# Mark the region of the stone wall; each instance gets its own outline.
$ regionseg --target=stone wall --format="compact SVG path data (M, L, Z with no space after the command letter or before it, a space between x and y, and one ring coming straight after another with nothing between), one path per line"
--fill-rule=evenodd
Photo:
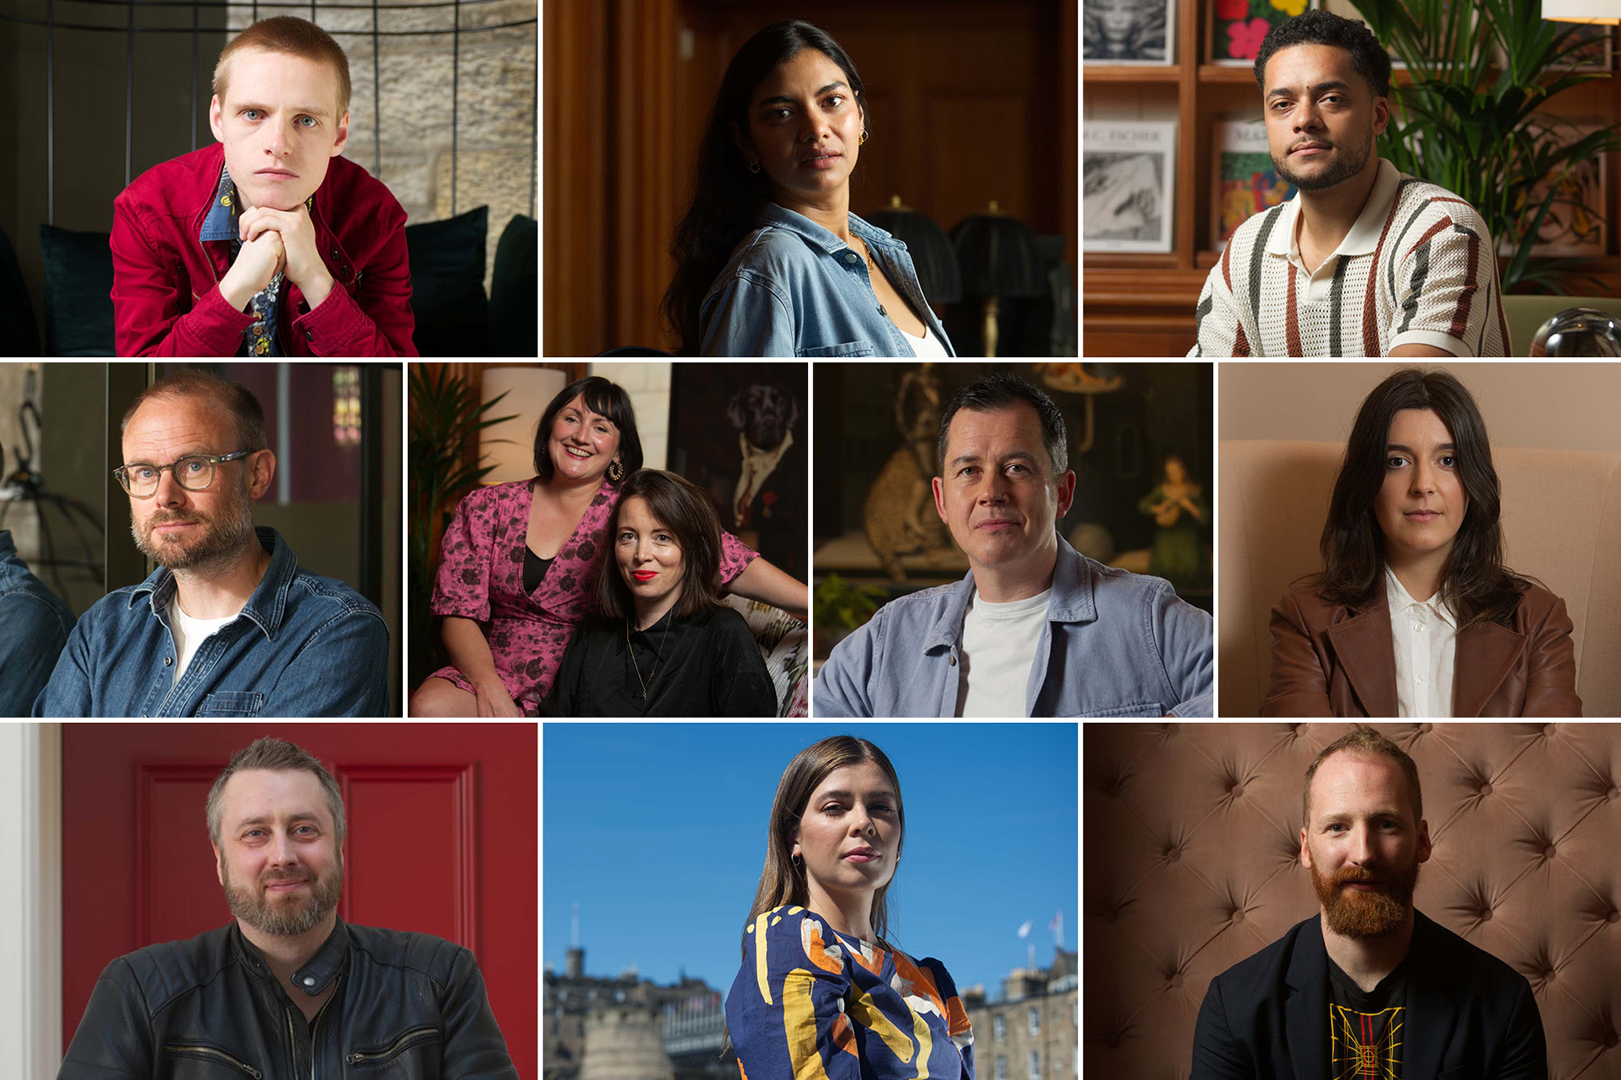
M455 212L464 213L481 205L489 205L485 287L488 292L499 235L515 214L539 217L533 134L537 65L536 0L462 0L433 7L408 7L400 0L378 0L377 60L374 65L371 9L313 6L313 21L334 35L349 57L352 90L350 136L344 156L378 175L404 207L412 224L452 217L452 98L455 85ZM252 23L253 6L240 3L231 7L230 26L237 31ZM311 8L259 8L260 17L283 13L311 19ZM459 46L452 32L460 21ZM409 36L387 36L389 32L414 32Z

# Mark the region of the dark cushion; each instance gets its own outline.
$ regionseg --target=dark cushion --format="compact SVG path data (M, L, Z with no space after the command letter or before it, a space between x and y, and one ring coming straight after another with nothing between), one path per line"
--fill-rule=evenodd
M488 206L482 206L444 221L407 225L406 232L412 284L411 306L415 317L414 343L421 356L488 356L489 332L489 304L483 286L485 268Z
M45 284L45 354L52 356L114 356L114 318L111 290L113 286L113 269L108 232L75 232L43 223L40 228Z
M28 294L14 250L4 229L0 229L0 340L10 355L25 356L40 356L39 334Z
M537 307L538 303L538 224L535 219L522 215L515 215L504 230L496 251L490 294L490 356L538 357Z

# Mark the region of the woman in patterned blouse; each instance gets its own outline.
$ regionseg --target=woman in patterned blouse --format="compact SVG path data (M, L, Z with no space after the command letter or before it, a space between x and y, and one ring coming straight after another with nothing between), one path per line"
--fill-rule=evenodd
M554 678L567 643L581 621L595 610L594 591L610 550L606 531L625 478L642 466L642 451L630 398L619 385L592 375L569 385L552 400L537 426L534 448L535 478L475 490L463 499L445 533L431 608L444 618L443 639L453 663L433 673L413 695L408 710L412 716L535 716ZM722 533L721 577L737 594L799 613L809 606L807 588L726 533Z
M914 960L888 943L885 895L898 865L904 834L904 811L896 771L880 749L864 739L835 735L800 752L782 776L772 808L765 865L742 940L742 966L725 1002L728 1036L737 1049L741 1080L790 1080L810 1076L839 1080L884 1080L925 1076L935 1080L973 1080L972 1031L951 977L937 959Z

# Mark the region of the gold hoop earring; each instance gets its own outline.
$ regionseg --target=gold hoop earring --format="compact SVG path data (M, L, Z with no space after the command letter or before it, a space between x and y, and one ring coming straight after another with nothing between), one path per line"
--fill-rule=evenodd
M864 145L868 139L869 135L868 131L865 128L862 132L857 145Z
M751 161L748 166L749 172L753 174L758 174L761 170L761 164L757 161Z
M612 482L617 483L623 480L625 475L625 470L623 464L616 460L611 462L606 471L607 478Z

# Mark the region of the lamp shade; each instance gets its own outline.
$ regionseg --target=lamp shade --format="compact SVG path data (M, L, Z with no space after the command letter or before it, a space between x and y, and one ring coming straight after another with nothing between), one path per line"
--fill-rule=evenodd
M893 199L891 208L867 214L866 220L904 242L913 261L926 300L933 304L956 303L962 299L962 279L956 252L944 231L932 220L919 212L900 206L898 196Z
M1621 24L1621 0L1543 0L1542 17L1547 20L1588 23Z
M991 202L991 212L971 215L956 224L951 234L961 272L963 291L972 294L1032 298L1046 295L1047 284L1041 257L1033 234L1023 223L1012 217L996 212L996 204Z
M481 400L488 403L503 393L507 395L485 415L492 416L510 416L514 418L483 429L480 433L479 455L495 468L482 480L486 485L527 479L535 475L533 438L536 424L551 401L567 384L563 371L532 366L489 366L483 370Z

